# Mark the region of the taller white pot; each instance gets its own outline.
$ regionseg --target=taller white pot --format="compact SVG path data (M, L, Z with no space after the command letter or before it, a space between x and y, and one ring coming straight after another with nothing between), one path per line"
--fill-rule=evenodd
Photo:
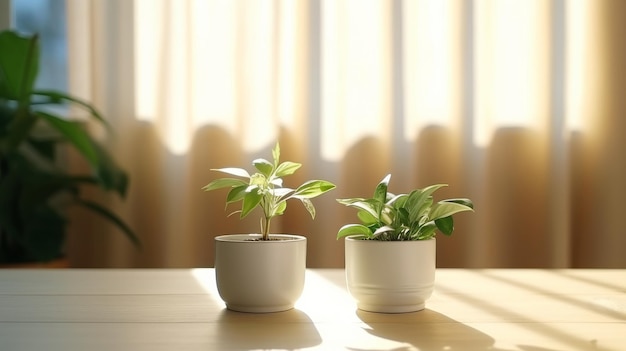
M236 311L261 313L282 311L292 309L302 293L304 285L306 262L306 238L298 235L276 234L269 235L273 240L259 242L260 234L234 234L215 237L215 267L216 281L219 294L226 304L227 308Z
M389 241L361 240L351 237L347 237L345 243L345 258L347 287L350 293L356 300L358 308L369 312L401 313L418 311L424 309L426 300L431 296L434 287L436 262L436 239L416 241Z

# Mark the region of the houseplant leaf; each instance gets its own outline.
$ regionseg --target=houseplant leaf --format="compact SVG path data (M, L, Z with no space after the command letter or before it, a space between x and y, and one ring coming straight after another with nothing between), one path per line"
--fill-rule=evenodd
M32 92L32 96L39 97L44 97L47 99L40 103L61 104L65 102L69 102L80 106L89 112L91 116L97 120L103 125L110 131L112 131L111 126L93 106L87 102L83 100L69 95L61 92L49 90L36 90Z
M453 218L452 216L449 216L441 218L435 220L434 222L436 226L443 234L447 235L451 235L454 229L454 225Z
M235 202L242 200L245 196L246 194L246 190L249 186L243 182L241 182L245 184L243 184L231 188L227 195L226 202L227 204Z
M391 174L388 174L377 186L375 189L374 196L373 194L373 199L378 201L384 204L387 200L387 193L388 185L390 180Z
M248 186L248 183L241 180L242 179L228 178L221 178L213 181L201 188L206 191L230 187Z
M115 191L120 197L125 197L129 182L128 174L120 168L112 157L110 153L105 150L101 145L92 140L92 146L97 156L97 163L93 166L99 184L103 189Z
M263 198L263 196L259 190L258 186L250 186L245 191L246 195L243 198L242 208L240 218L244 218L260 203Z
M141 242L134 232L125 222L112 212L98 203L88 200L82 199L78 199L77 203L85 208L90 210L95 213L105 218L117 226L127 237L137 247L141 246Z
M334 184L326 181L320 180L311 180L313 181L308 181L298 187L295 191L293 197L302 199L305 198L312 198L320 195L334 188Z
M337 238L348 237L346 236L357 235L361 235L367 237L371 236L372 234L369 228L363 225L359 224L348 224L341 227L337 234Z
M453 202L440 201L432 206L429 216L430 220L436 220L442 218L447 217L459 212L468 211L474 211L471 207L459 203Z
M253 163L254 167L262 173L265 177L269 178L273 172L274 168L273 164L268 161L264 159L257 159L253 161Z
M234 175L239 177L250 178L250 174L245 170L240 168L220 168L218 169L211 169L212 171L216 171L229 174Z
M38 111L36 114L61 134L62 134L64 138L75 146L78 151L83 155L92 166L96 166L98 163L98 156L90 137L88 135L77 122L72 122L62 119L57 116L46 112Z
M293 174L296 171L301 167L301 163L289 162L291 161L287 161L282 163L277 167L275 174L276 172L276 177L282 177Z
M28 102L29 95L33 88L38 73L39 57L39 48L37 36L31 37L25 37L20 35L13 31L2 31L0 34L0 53L12 53L7 55L4 54L0 55L0 95L9 99L19 101L23 104Z

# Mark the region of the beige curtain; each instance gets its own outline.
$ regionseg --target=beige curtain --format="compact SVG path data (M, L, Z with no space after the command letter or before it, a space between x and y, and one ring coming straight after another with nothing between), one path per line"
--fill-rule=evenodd
M208 267L213 265L213 237L220 234L258 231L257 218L240 221L224 209L225 193L203 193L200 188L216 176L208 169L229 166L249 167L253 158L268 157L275 141L282 143L283 159L304 163L291 184L318 177L337 183L336 191L314 200L318 215L313 221L299 203L292 203L273 229L308 236L308 267L343 267L343 242L335 239L337 228L356 219L352 211L337 204L334 198L369 196L380 179L391 172L391 192L405 192L434 183L449 183L439 197L469 197L475 201L476 212L457 215L454 236L437 238L439 267L626 267L626 234L623 229L626 168L625 107L626 3L619 1L498 1L382 0L316 1L136 0L94 1L68 0L68 20L72 93L91 100L103 111L117 132L112 136L98 132L132 177L127 199L106 199L142 238L143 247L137 251L119 232L84 213L73 212L68 254L74 267Z

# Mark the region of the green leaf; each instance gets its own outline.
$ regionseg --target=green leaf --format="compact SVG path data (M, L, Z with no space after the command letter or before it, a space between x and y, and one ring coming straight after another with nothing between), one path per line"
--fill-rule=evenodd
M431 206L433 202L431 195L437 190L448 185L444 184L435 184L422 189L415 190L410 193L405 206L409 209L410 219L412 221L416 221L426 213Z
M39 96L49 98L45 103L55 103L57 104L65 102L69 102L80 106L89 112L92 117L93 117L103 125L111 132L112 128L95 107L89 103L83 100L69 95L62 92L49 90L36 90L31 93L35 96Z
M383 207L380 213L380 219L382 223L389 225L393 223L396 219L397 215L396 216L397 210L392 207L388 206L383 206Z
M283 215L286 209L287 205L286 201L284 200L279 202L278 203L274 211L274 215L276 216Z
M24 180L25 183L21 192L19 202L20 212L25 213L34 208L42 204L46 204L53 196L62 192L68 192L76 195L78 192L78 187L80 183L89 183L93 184L97 179L89 177L70 177L63 175L59 175L41 172L38 172L34 171Z
M292 196L292 197L301 199L306 198L313 198L318 196L335 188L335 185L327 181L319 180L312 180L306 182L297 188Z
M289 162L291 161L287 161L282 163L277 167L275 176L278 177L282 177L293 174L294 173L301 167L301 163Z
M358 202L362 202L366 200L363 198L347 198L345 199L336 199L337 202L344 205L349 206L354 203Z
M249 173L244 169L238 168L232 168L228 167L230 168L211 169L212 171L216 171L240 177L247 178L249 179L251 177Z
M460 204L464 205L473 209L474 207L473 203L470 199L464 198L457 198L453 199L450 199L442 200L442 202L451 202Z
M241 184L243 185L233 187L229 192L227 195L226 203L228 204L242 200L245 197L248 186L247 184Z
M82 127L80 123L63 120L57 116L43 111L39 111L35 114L45 121L55 129L83 155L95 172L102 187L107 190L115 190L120 196L124 196L128 185L128 175L118 167L113 159L106 150L96 143Z
M436 226L443 234L447 235L451 235L454 229L454 224L452 216L447 216L449 217L445 217L437 219L434 222Z
M27 103L38 73L39 59L39 51L38 36L33 36L27 37L19 35L13 31L8 30L0 32L0 68L0 96L19 101L23 107Z
M380 223L380 219L373 214L372 212L365 210L361 210L357 212L357 216L361 222L362 223L367 226Z
M374 199L384 204L387 200L387 195L388 185L390 180L391 174L387 174L377 186L374 193L373 198Z
M436 235L435 231L437 228L436 224L433 222L429 222L420 227L418 231L417 236L417 240L425 240L433 238Z
M359 212L363 211L367 213L377 222L379 221L380 209L381 204L377 201L372 199L364 199L359 201L349 202L341 202L349 207L356 208ZM359 219L361 216L359 213Z
M353 235L361 235L365 237L370 237L372 234L370 230L366 227L360 224L347 224L340 228L340 229L337 234L337 239Z
M56 151L56 147L57 141L55 140L39 140L30 139L28 142L38 154L47 159L51 161L55 160Z
M300 198L300 200L311 216L312 219L315 219L316 211L314 206L312 202L309 198Z
M259 190L258 186L249 186L246 191L246 194L243 198L242 208L240 218L244 218L259 204L263 197Z
M77 199L78 204L105 218L117 226L130 240L136 247L140 247L141 243L139 239L131 228L121 219L111 211L95 202L83 199Z
M400 207L400 208L395 209L397 214L395 220L399 223L410 227L411 223L408 210L404 207Z
M413 207L409 207L410 211L409 214L410 214L409 218L414 221L420 219L418 218L427 217L430 210L434 201L432 197L433 196L428 196L424 198L423 198L419 205Z
M88 134L82 128L79 123L67 121L49 113L41 111L36 112L36 114L65 137L69 142L73 144L80 153L87 159L91 166L97 169L98 160L98 156L93 144L92 140Z
M273 196L277 198L281 198L285 197L286 199L290 198L286 195L292 194L294 191L294 189L288 188L273 188L275 189L270 189L269 191Z
M201 189L205 191L209 191L223 188L232 187L238 187L242 186L247 187L248 183L241 180L242 179L228 178L221 178L212 181Z
M278 142L277 142L274 147L272 151L272 154L275 168L279 168L278 167L280 156L280 147Z
M440 201L432 206L429 216L429 220L436 220L442 218L447 217L459 212L468 211L473 211L472 208L462 204L454 202L450 202Z
M273 164L266 160L261 158L253 161L253 164L257 170L259 170L266 178L270 177L274 169L274 168Z
M276 187L281 188L283 185L283 180L280 178L274 178L270 180L269 183L274 185Z
M393 227L385 225L375 230L372 236L372 238L376 238L386 233L392 232L390 233L395 233L397 234Z
M97 162L94 166L95 172L100 186L107 190L113 190L118 193L121 197L125 196L129 181L128 174L120 168L111 156L100 144L93 142L92 146L97 156Z
M23 113L17 112L14 118L10 124L8 128L9 134L6 138L5 145L0 145L0 147L4 148L8 153L15 151L20 145L23 142L28 138L32 129L37 121L37 116L27 111Z
M401 194L397 195L393 195L386 203L386 204L395 208L399 208L403 207L406 202L408 198L408 194Z
M421 189L421 192L427 196L428 196L432 195L435 191L443 187L447 187L449 185L447 184L434 184Z

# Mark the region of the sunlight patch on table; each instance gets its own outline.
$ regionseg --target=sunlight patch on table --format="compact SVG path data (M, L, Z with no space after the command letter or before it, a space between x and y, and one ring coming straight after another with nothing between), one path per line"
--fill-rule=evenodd
M213 296L219 296L217 288L215 284L215 277L214 270L205 269L201 268L197 268L195 269L191 269L191 274L196 280L199 285L208 293Z

